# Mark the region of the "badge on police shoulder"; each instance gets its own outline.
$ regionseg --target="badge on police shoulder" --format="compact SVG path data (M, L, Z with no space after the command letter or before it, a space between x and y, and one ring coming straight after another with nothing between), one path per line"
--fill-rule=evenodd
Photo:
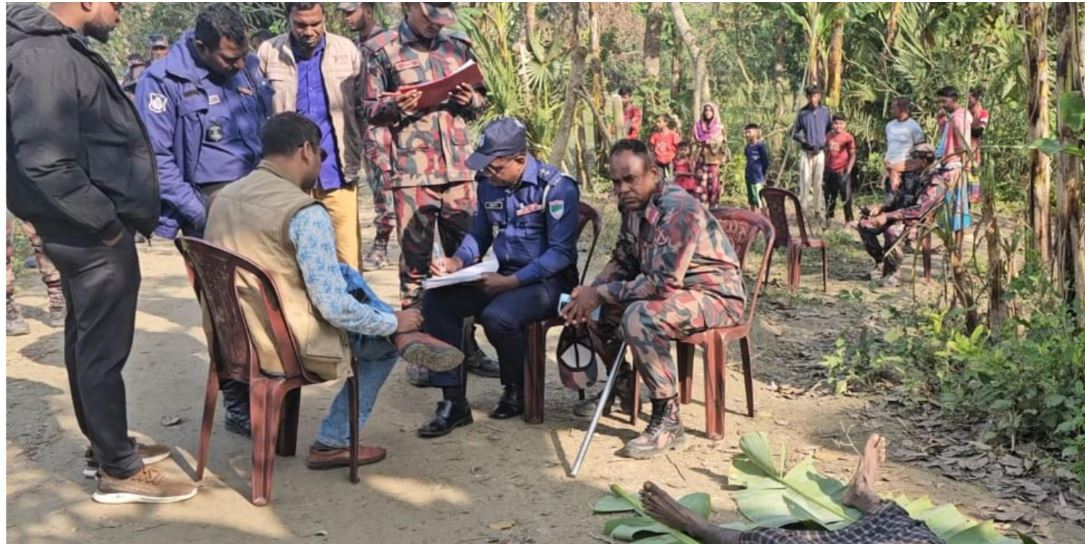
M164 95L159 93L151 92L148 96L148 110L153 113L163 113L166 109L168 102L168 98Z
M221 124L216 123L212 123L208 128L206 132L206 139L211 142L217 142L221 141L224 137L224 130Z
M554 220L559 220L563 217L565 210L564 200L553 200L548 204L548 209L549 213Z

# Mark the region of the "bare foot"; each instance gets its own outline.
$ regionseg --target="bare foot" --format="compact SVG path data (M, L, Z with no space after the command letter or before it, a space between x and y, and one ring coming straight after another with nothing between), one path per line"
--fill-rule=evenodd
M874 488L878 475L886 457L886 440L881 435L875 433L868 438L857 468L843 495L844 504L854 507L866 513L870 513L877 509L881 500Z
M712 525L692 511L681 504L652 482L646 481L642 489L641 497L646 513L654 519L674 529L682 531L707 544L738 544L740 532L722 528Z

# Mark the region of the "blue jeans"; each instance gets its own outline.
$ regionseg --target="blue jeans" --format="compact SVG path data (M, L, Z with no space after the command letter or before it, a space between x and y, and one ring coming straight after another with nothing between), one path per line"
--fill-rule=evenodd
M359 401L359 414L358 425L359 431L364 428L372 412L380 390L398 359L398 352L387 337L367 337L351 334L350 337L353 355L357 360L357 382ZM350 434L348 381L343 386L335 398L316 435L316 441L331 448L344 448L349 447Z
M349 334L353 356L357 361L357 382L359 401L359 417L358 424L359 432L364 428L371 413L380 390L398 359L398 352L388 337L374 337ZM344 384L335 398L316 435L316 441L326 446L337 448L349 448L350 433L348 383ZM357 272L340 263L340 269L348 285L348 292L362 291L365 303L385 312L395 311L379 298Z

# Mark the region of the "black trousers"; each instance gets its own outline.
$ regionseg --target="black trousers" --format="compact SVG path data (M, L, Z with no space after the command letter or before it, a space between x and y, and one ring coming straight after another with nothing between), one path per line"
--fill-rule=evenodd
M137 252L132 233L125 229L118 241L110 248L98 234L77 234L43 237L43 249L61 273L61 284L68 310L64 335L64 355L74 408L80 430L89 440L102 469L111 476L125 478L141 470L143 465L134 440L128 437L125 388L122 371L131 351L134 333L138 293L141 277Z
M847 222L853 221L851 175L845 172L834 172L826 170L825 177L826 218L832 218L835 213L835 205L838 197L842 198L845 218Z
M522 387L525 363L526 345L524 329L527 324L556 315L560 295L571 291L575 284L575 275L559 274L559 276L514 289L493 297L488 296L475 286L459 285L424 291L422 301L422 309L426 333L454 346L463 346L464 319L473 316L497 351L502 385ZM458 387L444 387L445 398L449 400L464 400L466 395L466 374L457 369L452 371L460 376Z

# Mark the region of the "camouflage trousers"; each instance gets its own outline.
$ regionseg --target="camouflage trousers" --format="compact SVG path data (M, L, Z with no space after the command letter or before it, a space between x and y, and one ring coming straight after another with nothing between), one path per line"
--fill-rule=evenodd
M439 231L440 243L445 255L453 255L470 227L476 206L474 183L465 181L435 186L400 187L392 189L397 226L397 234L401 247L399 270L400 278L401 304L404 309L420 306L421 300L422 281L428 276L435 241L435 229Z
M744 303L740 300L692 290L679 291L664 299L637 301L625 306L604 304L599 321L594 328L596 346L600 346L600 354L609 366L614 360L623 338L626 342L652 399L668 399L677 395L677 367L671 352L673 340L708 329L736 325L743 320Z
M903 258L903 246L895 243L904 232L904 224L891 222L879 227L873 225L870 219L861 219L858 226L859 233L865 250L877 263L883 265L883 275L887 276L893 274L898 270ZM884 233L884 246L878 237Z
M6 294L7 304L11 305L14 301L15 287L15 274L12 260L15 254L14 241L15 235L13 225L17 222L21 225L23 231L29 239L42 281L46 285L50 306L64 305L60 273L44 252L42 246L42 241L30 223L15 221L9 213L7 223L7 255L6 259L7 273L7 281Z
M396 215L392 204L393 200L392 191L386 181L391 174L382 172L374 166L370 165L367 180L373 196L373 206L375 214L373 224L376 230L376 235L378 239L382 237L387 238L396 227L395 219Z

